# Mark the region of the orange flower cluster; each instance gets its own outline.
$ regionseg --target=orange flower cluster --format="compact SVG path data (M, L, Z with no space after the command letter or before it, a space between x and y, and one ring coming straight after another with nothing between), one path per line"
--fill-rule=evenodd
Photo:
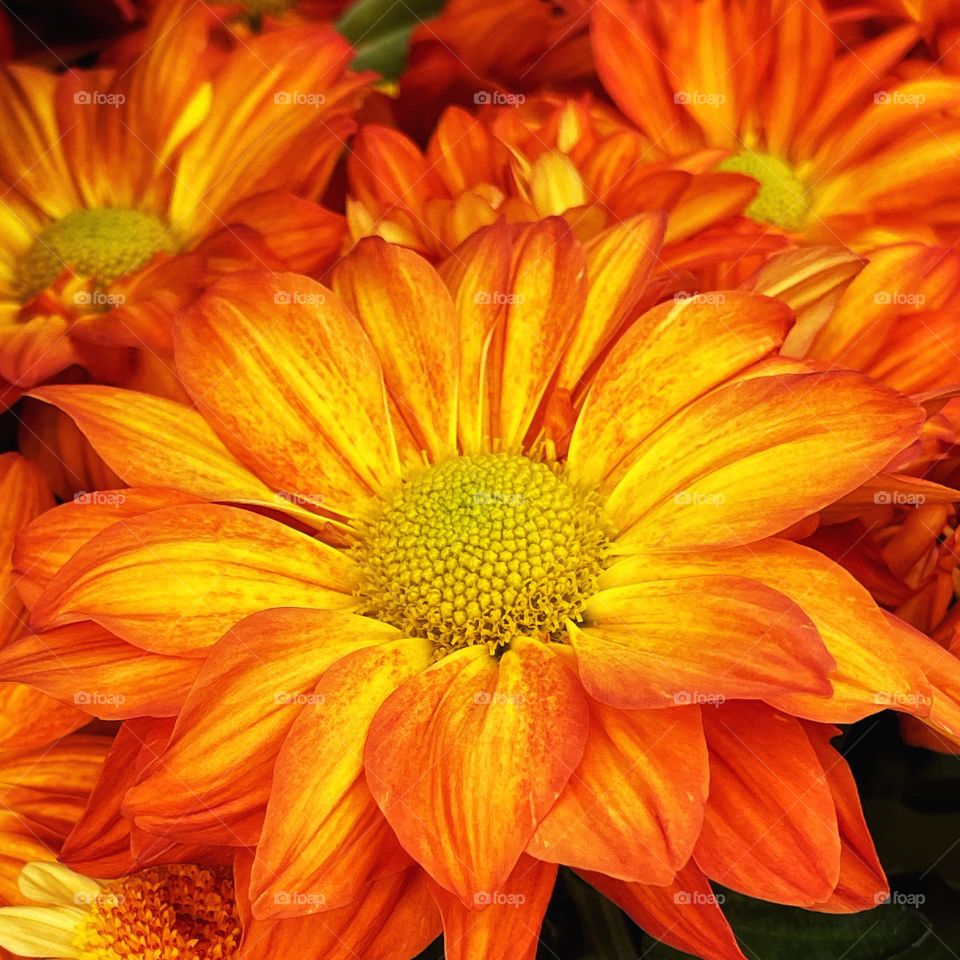
M90 24L77 48L44 39L37 19L0 21L0 403L6 452L0 453L0 946L14 957L412 960L441 935L448 960L533 960L559 867L572 869L654 938L704 960L745 960L720 890L831 915L871 910L890 894L850 769L834 740L845 726L893 709L908 744L960 755L960 252L960 4L875 0L448 0L395 27L399 4L318 0L125 0L108 13L123 32L103 40L104 4L71 4ZM386 76L399 44L404 68Z

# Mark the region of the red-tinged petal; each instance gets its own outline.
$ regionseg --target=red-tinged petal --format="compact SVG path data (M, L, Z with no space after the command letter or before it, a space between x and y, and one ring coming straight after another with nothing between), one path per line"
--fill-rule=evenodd
M569 633L583 684L591 696L611 706L637 709L736 698L765 698L795 690L829 694L832 660L810 619L794 602L771 588L739 576L718 576L639 581L598 592L584 611L585 626L571 625Z
M456 452L456 428L457 386L459 375L458 320L449 292L433 268L417 254L375 238L364 240L337 266L332 287L359 320L382 362L385 383L401 419L434 463L450 457Z
M806 724L805 729L820 763L834 799L841 842L840 872L838 884L830 899L817 905L816 909L823 912L850 913L871 909L884 901L889 892L886 876L880 863L861 808L857 787L847 763L829 741L841 732L830 725Z
M264 919L334 909L358 897L365 883L406 867L409 862L370 793L363 771L364 744L371 721L385 699L405 681L430 667L432 647L425 641L406 638L361 649L336 662L323 673L285 739L277 759L269 802L252 874L251 895L255 916ZM287 902L278 894L291 889L314 894L312 901Z
M39 690L25 684L13 682L2 682L0 686L0 714L3 718L3 725L0 729L0 750L18 750L31 749L51 743L85 725L88 721L87 715L75 707L58 702ZM14 678L3 675L5 681Z
M910 400L854 372L818 374L758 377L727 384L689 407L640 444L633 465L609 496L606 509L618 533L613 550L625 553L644 548L676 549L749 543L777 533L846 494L883 469L892 458L920 434L923 413Z
M665 224L665 218L659 214L641 214L609 229L592 240L586 247L588 262L588 288L586 301L579 323L567 348L558 378L558 387L572 390L623 323L630 319L631 311L642 297L653 269L657 263Z
M679 950L691 953L706 960L746 960L719 905L721 898L714 893L706 877L691 860L670 885L648 885L622 882L599 874L584 872L583 877L622 909L649 935Z
M698 706L688 706L665 710L636 711L613 709L592 700L590 730L583 758L554 807L540 823L527 850L532 856L621 879L644 883L667 884L689 859L701 827L708 786L708 758Z
M244 939L239 955L242 960L275 960L277 956L296 957L321 956L326 960L409 960L421 953L441 932L440 916L426 875L416 867L370 884L358 899L337 909L279 920L255 920L245 893L249 883L251 856L245 850L235 860L235 880L238 893L238 905L244 928ZM302 895L298 890L284 891L291 901Z
M352 607L352 566L345 554L283 524L245 510L205 504L190 504L152 512L115 524L91 540L55 576L33 609L32 624L39 631L83 620L92 620L129 642L153 652L168 655L198 655L248 614L283 605L326 609Z
M702 832L694 852L697 865L712 879L749 896L797 906L809 906L829 899L839 880L841 845L833 796L819 760L799 721L758 703L732 702L703 711L704 728L711 757L710 788Z
M164 656L147 652L120 639L96 624L87 621L69 625L46 633L24 635L0 653L0 677L25 683L87 715L114 720L136 717L160 717L176 715L202 663L194 658Z
M387 410L381 368L374 349L360 325L333 293L308 278L292 274L242 273L221 280L179 316L175 328L177 371L198 407L236 457L273 488L319 499L332 510L349 513L362 509L371 497L399 478L397 457Z
M478 957L495 957L499 960L535 960L541 925L553 890L557 869L555 865L545 863L523 855L500 890L477 892L472 907L464 906L457 897L433 883L434 895L443 919L445 960L473 960Z
M469 647L448 656L398 689L377 712L366 741L365 768L371 791L406 850L442 885L470 906L478 892L501 889L539 823L556 800L582 755L589 721L588 708L578 680L549 645L517 639L497 662L484 647Z
M837 667L829 674L833 690L828 697L798 692L783 692L765 697L787 713L822 722L854 722L895 702L920 705L928 703L932 692L917 657L910 653L903 640L876 605L869 593L841 567L814 550L784 540L767 540L742 548L630 558L613 565L601 578L601 587L611 588L655 577L665 568L676 578L728 575L743 577L767 586L792 600L812 621Z
M114 387L95 385L56 385L37 389L31 395L57 407L71 416L99 454L124 481L132 486L173 488L203 499L275 501L274 493L231 454L199 413L186 405L160 397Z
M279 749L322 672L330 665L351 651L396 639L398 631L382 623L350 614L323 614L312 610L274 609L249 617L225 635L210 652L180 713L171 740L159 761L151 765L126 797L125 812L143 828L155 833L171 832L182 839L243 845L256 841L270 789L271 776Z
M364 204L375 210L397 206L417 212L428 199L445 194L436 172L409 138L398 130L374 124L366 124L360 129L351 146L348 163L351 190Z
M4 325L0 331L0 377L18 387L27 388L52 377L72 365L82 361L81 352L76 342L68 335L68 322L60 316L40 315L10 326Z
M695 297L659 305L634 322L604 361L587 396L572 437L568 459L570 472L585 483L595 485L606 479L609 484L624 475L642 441L678 411L777 348L790 326L789 308L773 300L740 293L725 293L718 303Z
M70 558L85 544L116 522L170 506L199 502L192 495L157 489L126 489L122 490L103 490L77 495L74 500L42 514L19 536L14 554L14 565L18 576L17 589L31 608L53 578Z
M18 535L39 515L53 507L54 501L41 472L35 465L16 453L0 454L0 649L7 645L23 630L24 606L15 586L13 563L14 544Z

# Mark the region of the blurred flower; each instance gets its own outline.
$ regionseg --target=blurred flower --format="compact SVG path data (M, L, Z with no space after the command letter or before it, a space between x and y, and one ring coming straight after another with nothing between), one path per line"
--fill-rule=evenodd
M68 412L130 489L122 523L82 514L74 503L45 514L22 535L16 561L37 633L0 656L3 675L62 692L66 673L47 663L72 650L63 631L88 630L83 670L106 669L130 692L130 713L177 715L170 741L125 794L122 812L141 830L186 842L254 846L249 885L252 915L264 922L320 923L348 907L382 923L396 902L376 889L407 889L422 867L442 917L448 952L524 956L534 945L559 862L576 867L658 938L706 957L741 957L707 878L754 896L829 911L865 910L885 888L845 764L829 744L835 728L891 705L925 719L936 707L946 733L957 736L951 691L933 690L917 660L932 641L889 623L854 579L818 552L776 536L870 479L918 437L923 417L916 405L859 373L821 372L775 355L793 319L785 304L737 290L662 303L625 328L657 254L638 217L585 248L556 220L483 228L436 270L411 251L367 238L336 268L331 290L296 274L248 273L222 280L177 319L176 368L197 409L135 392L74 384L42 388L37 395ZM408 923L395 933L395 955L414 956L431 932ZM177 664L186 659L200 669L186 693Z
M749 211L755 219L810 243L844 243L860 248L900 239L955 239L960 148L960 80L914 63L915 79L899 80L890 75L918 39L917 27L907 24L851 49L843 49L820 2L742 0L629 2L625 0L604 0L597 6L592 33L598 73L618 106L660 147L677 158L712 146L729 152L716 169L744 173L758 180L761 188Z

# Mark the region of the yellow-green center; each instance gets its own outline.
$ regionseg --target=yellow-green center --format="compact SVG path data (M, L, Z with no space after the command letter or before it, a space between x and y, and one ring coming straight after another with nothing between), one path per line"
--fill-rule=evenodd
M598 498L568 482L555 466L507 453L458 458L428 469L402 486L368 525L356 555L363 575L359 593L366 613L393 624L410 635L432 640L440 656L467 645L486 644L492 653L518 636L560 639L567 620L578 620L601 572L607 542Z
M763 153L745 150L722 161L715 167L718 171L740 173L751 177L759 182L760 189L746 211L752 219L793 231L802 229L808 218L810 207L810 200L807 188L789 164L778 157Z
M174 239L166 225L154 215L133 209L121 208L95 208L73 212L43 229L18 263L17 287L25 300L51 285L65 269L70 269L78 276L91 279L101 287L141 267L158 251L172 252L175 248Z

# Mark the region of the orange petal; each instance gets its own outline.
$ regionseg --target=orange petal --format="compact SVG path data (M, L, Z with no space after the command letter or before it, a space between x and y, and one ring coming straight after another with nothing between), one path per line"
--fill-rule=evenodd
M172 737L160 760L150 766L126 797L125 812L143 828L159 834L170 832L182 839L240 845L255 842L270 789L271 775L278 751L324 669L352 650L393 640L399 632L385 624L348 614L320 614L312 610L274 609L250 617L228 632L210 652L180 713Z
M382 362L386 385L402 420L434 463L450 457L456 453L456 411L459 370L458 321L449 293L434 269L417 254L375 238L364 240L338 265L332 286L360 322Z
M31 749L49 744L85 725L88 721L87 715L74 707L59 702L27 684L3 681L0 685L0 717L4 718L0 732L0 750L18 750ZM14 679L3 674L4 681Z
M3 679L21 681L66 704L74 704L70 711L81 710L87 715L113 720L144 716L157 717L176 715L200 667L201 661L184 657L159 656L127 643L88 620L39 634L26 634L0 653L0 675Z
M761 583L791 599L812 621L837 667L829 674L833 689L828 697L803 692L783 692L765 697L785 712L814 720L829 722L854 722L890 704L929 704L931 690L917 656L908 652L897 629L890 625L867 591L836 563L812 549L782 540L767 540L742 548L690 554L672 553L651 558L639 556L620 561L603 574L600 585L608 588L658 576L663 569L669 569L674 578L732 575Z
M373 716L395 688L430 666L432 649L428 642L407 638L364 648L337 661L323 673L285 739L277 760L264 826L252 873L251 894L255 916L262 919L333 909L358 897L365 883L406 867L410 862L370 794L363 772L364 741ZM286 902L280 893L293 890L312 893L312 899Z
M808 616L787 597L761 584L737 576L706 576L693 579L646 580L602 591L592 598L584 613L587 626L570 628L570 642L576 652L581 679L590 695L613 707L644 708L701 702L711 703L734 698L765 698L793 690L829 694L828 675L834 664Z
M714 893L705 876L691 860L670 885L646 885L619 881L594 873L582 873L584 878L627 913L650 936L682 951L691 953L706 960L746 960L719 905L723 897Z
M634 458L633 453L644 439L676 412L777 348L789 328L790 310L776 301L740 293L725 293L719 302L694 297L659 305L635 321L603 362L588 393L573 434L568 457L569 470L581 481L592 486L609 477L609 482L622 477Z
M16 538L37 516L54 506L54 501L41 472L35 465L16 453L0 454L0 650L23 630L24 606L14 584L13 555Z
M874 908L888 895L889 889L885 873L880 863L862 811L856 783L846 762L830 742L841 730L830 725L806 724L805 729L823 770L834 799L841 843L840 874L838 884L830 899L817 905L817 911L843 913L857 912Z
M14 555L14 562L18 577L17 588L28 604L32 607L54 576L75 553L95 536L119 521L173 505L198 502L194 496L173 491L156 489L98 490L92 493L79 495L72 501L46 512L35 520L19 537Z
M253 920L245 895L250 869L248 852L237 856L235 867L235 880L244 933L241 955L247 960L275 960L276 956L297 957L322 956L326 960L393 960L418 956L439 934L441 929L440 917L426 875L416 867L371 884L360 898L338 909L280 920ZM291 900L298 899L299 891L286 891L285 896Z
M292 274L244 273L223 279L180 315L175 328L177 368L184 383L202 413L239 460L273 488L318 499L331 509L347 513L361 509L371 496L400 478L378 357L359 324L334 294L310 279Z
M690 706L666 710L635 711L614 709L592 700L590 731L583 758L554 807L540 823L527 851L532 855L545 860L641 883L667 884L690 858L701 826L708 785L708 759L698 707Z
M711 878L746 895L787 904L809 906L829 898L838 884L841 847L834 799L819 761L799 721L758 703L732 702L704 712L704 728L711 757L710 790L702 832L695 851L696 864Z
M458 898L434 883L433 891L443 919L445 960L473 960L478 957L495 957L499 960L534 960L537 951L540 929L554 885L557 870L555 866L522 855L515 868L498 891L477 891L471 908L463 905Z
M371 791L403 845L439 884L457 895L469 908L478 892L500 890L538 825L556 799L581 758L587 734L588 710L579 682L549 645L517 639L497 662L484 647L471 647L452 653L390 695L375 717L367 739L365 768Z
M850 373L818 374L758 377L728 384L690 406L640 445L633 465L608 498L607 511L618 532L614 549L623 553L642 548L676 548L744 544L775 534L856 488L886 466L895 455L917 437L922 425L922 412L911 401L861 375Z
M85 545L55 576L33 609L33 628L42 630L82 620L92 620L129 642L158 654L196 656L246 615L268 608L282 605L328 608L351 607L352 566L345 554L283 524L242 509L204 504L191 504L156 511L115 524Z

